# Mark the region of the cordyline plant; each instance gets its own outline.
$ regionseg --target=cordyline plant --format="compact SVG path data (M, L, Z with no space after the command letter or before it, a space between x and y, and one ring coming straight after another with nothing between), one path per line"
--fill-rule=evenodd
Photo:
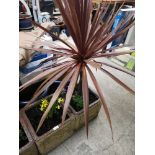
M128 74L134 77L134 74L121 67L117 67L112 65L105 62L98 62L96 59L98 58L116 56L132 53L130 52L132 51L116 52L113 50L120 47L114 47L106 50L106 45L123 34L130 28L134 25L134 14L129 14L126 19L122 19L114 31L110 30L118 13L124 4L123 2L118 10L115 5L111 11L108 15L106 13L109 8L110 4L109 2L102 2L93 19L92 18L92 0L57 0L57 3L62 15L64 21L73 39L74 43L67 42L55 35L51 33L46 29L37 23L33 23L39 27L46 32L52 37L56 38L64 44L61 46L57 46L53 43L50 43L46 41L42 42L39 40L35 42L35 44L44 46L45 45L51 49L35 48L31 49L45 53L55 54L58 59L56 65L46 65L36 70L42 70L43 72L24 84L20 87L20 91L24 89L39 80L44 80L43 82L36 91L27 106L36 100L39 95L48 87L54 83L58 79L62 78L62 80L52 97L49 104L40 121L37 130L38 131L42 125L53 105L63 90L67 82L69 81L68 89L67 89L62 118L62 123L63 125L66 116L73 93L79 78L80 77L82 81L82 90L84 109L84 117L87 135L88 137L88 124L89 102L89 96L88 81L87 77L88 73L95 87L103 107L110 126L112 132L112 125L107 105L106 106L104 95L90 67L100 70L105 73L109 76L119 84L131 93L134 94L134 91L116 77L111 73L104 68L105 65ZM107 16L106 20L103 24L102 20L105 15ZM46 62L51 62L51 58L47 58ZM110 50L113 51L109 53L105 52Z

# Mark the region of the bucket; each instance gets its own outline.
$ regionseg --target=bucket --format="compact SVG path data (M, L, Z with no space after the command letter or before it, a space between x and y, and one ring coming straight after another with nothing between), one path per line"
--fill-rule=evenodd
M33 29L32 20L32 16L23 14L19 17L19 30L28 30Z

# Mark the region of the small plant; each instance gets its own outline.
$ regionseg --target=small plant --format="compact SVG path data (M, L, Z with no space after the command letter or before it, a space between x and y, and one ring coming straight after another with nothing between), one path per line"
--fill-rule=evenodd
M111 11L107 14L111 3L107 2L102 2L97 11L95 15L92 20L92 8L93 10L92 0L57 0L57 4L59 8L60 12L74 42L69 42L60 38L49 31L45 28L38 24L34 22L33 23L40 28L49 34L50 36L56 38L63 43L59 45L46 41L42 42L41 38L36 41L34 45L44 46L48 46L50 49L36 48L26 48L33 50L56 55L56 58L61 57L53 67L51 64L51 57L46 58L47 64L36 70L44 71L20 87L20 91L39 80L43 79L44 81L41 85L37 90L27 106L36 100L39 95L48 87L54 83L57 80L61 78L62 80L59 86L56 90L47 107L41 119L37 129L37 132L42 125L49 113L52 107L55 106L55 102L63 90L68 81L69 82L68 89L66 93L65 101L63 110L62 119L62 124L64 123L68 108L75 88L78 82L79 77L82 82L82 90L84 113L84 118L86 127L87 137L88 135L88 120L89 100L88 77L89 75L95 87L97 93L103 106L104 112L108 120L112 132L112 124L109 111L106 103L104 95L100 86L93 72L92 73L92 68L99 70L107 75L131 93L134 94L134 91L130 88L127 85L106 69L107 66L123 72L128 74L134 77L134 74L123 68L118 67L110 64L106 62L99 62L98 58L108 58L113 56L117 56L131 53L131 51L117 52L113 50L123 47L118 47L118 46L106 49L107 45L120 36L126 32L130 28L134 25L134 13L129 14L126 19L122 19L118 25L114 30L111 29L115 19L118 14L120 10L123 7L125 0L118 9L115 4ZM106 20L103 24L102 20L106 15ZM107 51L113 51L108 53Z
M64 98L61 97L60 96L52 107L50 111L51 112L49 112L47 117L52 118L53 116L53 114L58 114L58 110L62 109L64 102L65 101ZM46 99L42 99L40 105L40 111L44 113L49 105L49 101Z
M82 109L83 107L83 101L82 96L77 93L79 92L75 92L75 93L72 97L73 102L75 105L77 109Z

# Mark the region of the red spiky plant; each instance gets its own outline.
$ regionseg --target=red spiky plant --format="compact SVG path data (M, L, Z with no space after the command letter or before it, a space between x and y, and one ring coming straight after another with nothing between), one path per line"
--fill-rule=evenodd
M131 72L121 68L111 65L107 63L101 62L96 61L97 58L106 57L117 56L130 53L130 51L118 52L113 51L107 54L106 51L113 50L119 47L111 48L107 50L103 50L107 45L109 43L118 37L123 34L130 28L134 25L134 20L133 15L135 14L130 14L126 19L122 19L117 28L113 31L110 30L118 13L124 4L123 2L119 9L117 9L114 7L108 15L106 14L110 4L109 2L102 2L92 21L92 0L56 0L64 21L72 37L74 44L68 42L63 40L51 33L46 29L36 23L33 23L42 29L50 35L50 36L55 37L65 45L62 47L55 46L53 43L36 41L36 44L45 45L51 48L49 50L41 48L32 48L35 50L42 52L48 53L55 54L57 58L61 56L61 58L54 67L49 65L37 69L44 71L20 87L20 91L27 87L39 80L43 79L43 82L34 94L31 100L27 106L36 100L39 95L48 87L54 83L57 79L62 78L62 80L59 86L56 90L51 99L48 107L44 113L42 117L38 126L37 131L39 130L53 105L65 86L69 80L69 84L64 105L62 119L62 124L64 122L69 105L75 88L79 77L81 74L82 86L82 91L84 107L84 116L87 135L88 137L88 121L89 99L89 95L87 74L89 74L97 92L104 109L106 115L112 131L112 125L109 112L107 106L105 102L104 96L98 83L90 67L100 70L108 75L123 87L133 94L135 92L111 73L104 68L105 65L128 74L134 76ZM101 22L105 14L107 17L105 23ZM123 27L117 34L115 32L123 26ZM52 59L48 57L46 61L50 61Z

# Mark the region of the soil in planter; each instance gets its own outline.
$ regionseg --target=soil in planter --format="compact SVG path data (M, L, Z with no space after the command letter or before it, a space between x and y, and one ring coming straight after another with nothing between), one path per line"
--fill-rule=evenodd
M20 123L19 124L19 148L20 148L27 144L28 143L28 139Z
M33 95L37 89L41 84L43 81L39 81L41 82L38 82L28 87L19 93L19 98L20 102L27 101L29 101L33 96ZM38 97L38 100L42 98L50 95L54 93L58 87L61 81L57 80L59 81L55 81L52 85L47 88L43 94ZM24 104L20 103L19 105L19 109L23 108L26 104ZM64 91L65 89L65 92L68 86L69 82L66 84Z
M34 84L28 87L19 93L19 97L20 101L29 101L32 97L35 92L40 85L41 85L42 81L40 82L34 83Z
M72 97L70 105L74 108L76 112L78 112L83 109L83 99L80 93L76 90L75 89L74 93L73 97ZM98 98L90 89L89 92L89 105L98 99Z
M54 127L60 124L62 120L61 118L62 116L63 110L61 106L59 110L58 108L53 114L51 118L48 114L48 116L45 120L42 126L36 134L39 136L40 136L52 129ZM41 118L43 114L43 113L40 109L40 104L38 104L38 105L32 108L27 111L26 110L26 114L30 121L35 131L36 131L37 128ZM69 117L67 114L66 119L70 118ZM51 112L50 110L49 114Z
M33 96L33 95L37 89L41 84L43 81L39 81L41 82L38 82L28 87L19 93L19 98L20 102L26 101L28 102ZM37 98L39 99L43 97L49 96L49 95L53 94L58 87L60 83L60 81L57 81L55 82L45 90L45 92L40 96ZM23 108L26 104L24 104L20 103L19 105L19 109Z

